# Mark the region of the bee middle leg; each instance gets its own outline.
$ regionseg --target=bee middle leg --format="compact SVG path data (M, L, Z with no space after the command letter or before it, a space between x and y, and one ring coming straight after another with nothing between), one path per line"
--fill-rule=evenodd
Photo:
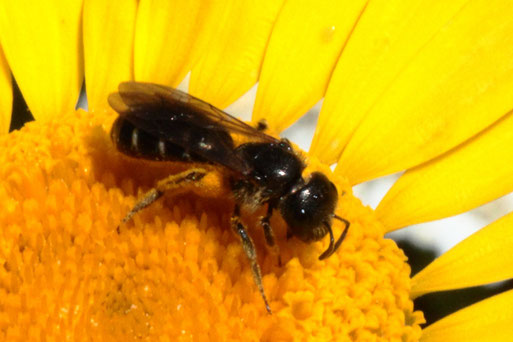
M126 223L138 212L147 207L158 199L167 191L175 189L180 187L187 183L195 182L201 180L207 173L206 169L197 168L193 168L180 173L171 175L157 182L156 186L147 192L135 205L122 220L122 223ZM119 234L119 225L117 230Z
M276 202L269 202L267 212L265 216L261 218L260 222L264 232L266 243L273 251L273 253L277 255L278 259L278 264L281 268L282 263L281 258L279 247L276 243L274 233L270 224L270 219L272 216L273 212L276 208Z
M240 238L242 243L243 249L251 264L252 274L255 282L264 301L267 310L269 314L273 314L271 310L264 291L260 267L258 263L257 258L255 246L251 238L248 233L246 227L242 223L240 219L240 209L238 205L236 205L231 221L232 228L237 234Z

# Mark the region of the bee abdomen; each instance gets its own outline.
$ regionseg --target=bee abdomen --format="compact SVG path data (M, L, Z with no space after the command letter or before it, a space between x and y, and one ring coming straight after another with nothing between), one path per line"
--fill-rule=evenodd
M191 155L181 147L170 142L154 136L143 130L134 126L131 122L119 116L114 123L111 132L112 139L115 143L118 150L123 153L133 157L151 160L182 161L192 161Z

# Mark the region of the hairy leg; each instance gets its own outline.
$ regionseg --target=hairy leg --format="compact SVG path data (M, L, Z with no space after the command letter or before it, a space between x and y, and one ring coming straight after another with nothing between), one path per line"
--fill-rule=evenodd
M247 232L247 230L241 222L240 217L240 208L236 205L231 221L232 228L237 234L240 238L243 246L243 249L248 258L250 262L253 276L255 282L260 292L265 304L267 310L270 315L272 313L263 288L262 281L261 271L257 259L256 250L253 242L251 238Z
M277 205L273 202L268 203L268 207L266 215L260 221L262 227L264 231L265 240L267 245L272 249L274 254L278 255L278 265L280 266L282 265L279 247L276 243L274 233L270 224L270 219L276 206Z
M167 191L179 188L180 187L187 183L195 182L201 180L207 173L206 169L194 168L180 173L171 175L159 181L156 186L147 192L135 205L122 220L122 224L128 222L135 214L153 203ZM119 225L117 229L119 231Z

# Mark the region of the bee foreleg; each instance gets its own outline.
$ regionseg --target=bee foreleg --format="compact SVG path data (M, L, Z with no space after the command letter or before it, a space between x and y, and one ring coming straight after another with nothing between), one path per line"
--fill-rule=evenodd
M154 202L158 199L167 191L178 188L184 184L201 180L207 173L206 169L194 168L180 173L171 175L157 182L156 186L150 190L143 196L123 219L122 223L128 222L134 215ZM119 231L119 225L117 229Z
M274 233L270 224L270 219L272 216L273 212L276 207L276 203L272 202L269 202L267 211L266 215L260 221L260 222L264 231L264 234L267 245L272 248L273 252L278 256L278 264L281 268L282 263L281 258L279 247L275 242L275 238Z
M262 279L261 272L257 259L256 250L253 242L246 229L240 220L240 211L238 205L236 205L231 221L232 228L239 236L243 245L243 249L249 260L251 264L251 267L254 280L260 292L265 304L267 310L269 314L272 314L271 310L266 297L262 283Z
M257 130L263 132L267 130L268 128L268 124L266 120L264 119L262 119L258 121L256 127Z

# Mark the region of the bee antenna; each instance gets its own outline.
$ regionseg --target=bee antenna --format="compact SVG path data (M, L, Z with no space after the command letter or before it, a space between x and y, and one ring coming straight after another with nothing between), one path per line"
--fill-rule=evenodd
M322 253L319 257L319 260L323 260L327 258L337 251L347 234L350 225L349 221L334 214L334 218L341 221L345 224L345 226L344 230L339 238L335 244L334 242L334 238L332 229L330 225L326 222L324 222L324 223L328 229L328 231L330 235L330 244L326 251Z
M330 243L328 248L319 256L319 260L322 260L330 256L334 252L333 247L334 249L334 237L332 229L330 224L328 224L325 220L323 223L328 229L328 231L330 235Z
M335 244L333 252L334 252L338 249L345 238L347 234L350 224L351 223L347 220L336 215L334 215L334 218L344 223L345 225L345 226L344 230L339 238Z

